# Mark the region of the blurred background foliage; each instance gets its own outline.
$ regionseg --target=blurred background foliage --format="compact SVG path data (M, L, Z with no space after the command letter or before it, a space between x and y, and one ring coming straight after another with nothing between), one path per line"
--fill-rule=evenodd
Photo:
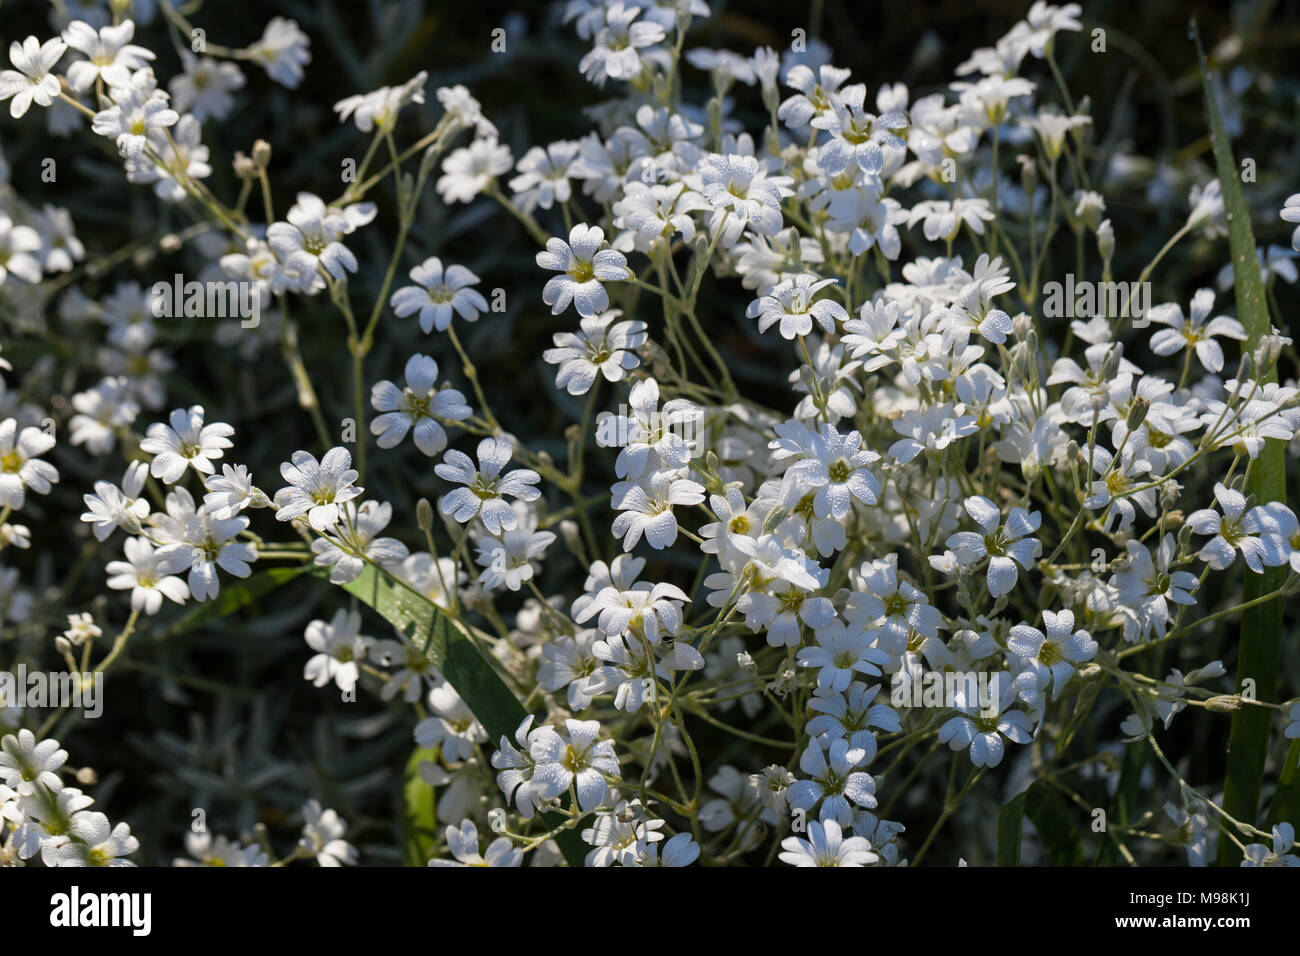
M195 809L203 808L209 828L230 835L264 821L282 853L297 832L289 817L308 795L340 810L367 863L398 862L401 771L412 748L409 709L364 692L354 705L302 681L303 627L346 600L339 591L305 577L212 624L185 620L186 609L160 614L133 639L129 661L108 679L106 716L74 725L62 740L74 763L99 770L98 800L114 819L126 819L142 840L141 863L165 862L178 853ZM273 14L294 18L312 39L312 60L299 90L284 90L248 64L233 116L203 129L215 171L207 184L229 204L239 190L230 159L262 137L274 146L270 172L281 217L298 190L339 196L341 160L361 157L367 139L330 111L340 98L429 72L427 104L404 111L397 130L398 145L413 142L438 120L435 87L463 83L471 89L518 158L531 145L580 136L594 128L580 109L604 99L575 69L586 48L549 4L382 0L345 3L223 0L182 7L211 42L237 47L253 42ZM1188 18L1196 14L1222 84L1222 102L1238 159L1256 160L1257 182L1245 186L1259 243L1287 246L1291 227L1276 216L1300 169L1300 81L1294 71L1300 3L1257 0L1239 3L1099 0L1084 4L1084 32L1059 38L1058 57L1074 98L1085 98L1093 117L1094 174L1117 232L1116 278L1132 278L1186 216L1188 185L1213 178L1212 162ZM540 358L554 332L577 324L543 307L531 240L515 221L488 199L448 208L428 189L398 276L430 254L471 267L487 289L505 288L508 310L460 328L505 428L561 458L565 430L581 413ZM871 94L884 82L905 81L915 97L943 89L974 48L990 45L1027 12L1022 0L827 0L808 4L712 1L714 16L696 27L688 44L750 52L763 44L785 50L797 28L824 40ZM143 285L198 271L208 262L195 243L165 254L158 240L190 224L185 212L157 201L148 188L127 185L112 147L83 131L63 139L47 135L39 110L16 122L0 109L0 140L13 188L29 202L69 206L90 259L133 250L100 274L78 272L76 286L95 299L131 277ZM174 320L160 336L178 364L168 378L168 408L198 402L239 430L228 460L247 463L268 492L278 487L277 465L296 447L320 451L274 342L217 343L204 320ZM78 519L80 496L98 478L118 479L122 464L60 445L53 456L64 479L52 496L29 507L37 548L5 559L21 567L24 583L63 605L0 638L0 660L18 655L57 667L50 643L69 611L91 610L110 635L126 616L122 596L97 597L118 542L97 550ZM0 301L4 354L19 376L35 368L61 422L71 394L96 382L95 341L59 324L55 303ZM742 313L750 297L735 281L708 279L702 318L747 391L781 397L792 361L780 340L761 341ZM351 415L345 330L323 296L293 301L304 353L331 426ZM414 499L439 493L430 462L409 445L372 458L367 496L393 501L397 529L414 549ZM387 312L366 365L366 380L398 379L409 354L424 351L468 394L448 344ZM362 264L349 286L359 314L374 302L396 229L393 183L371 191L381 213L348 242ZM1226 239L1185 243L1156 273L1153 301L1186 300L1228 261ZM34 0L0 1L0 43L52 35L51 5ZM1197 712L1178 721L1168 751L1195 754L1202 781L1222 776L1222 754L1197 752L1212 715ZM166 26L159 14L135 39L156 51L161 86L181 69ZM922 777L895 814L920 829L942 794ZM542 589L576 594L585 572L555 547ZM756 91L738 86L731 115L757 136L766 120ZM1073 241L1064 229L1043 279L1061 278L1073 263ZM667 567L658 555L646 575L688 586L693 566ZM1025 60L1043 101L1060 101L1043 64ZM1276 299L1294 338L1296 289L1277 283ZM707 76L688 67L686 99L701 105L709 94ZM1232 641L1227 630L1218 649L1197 648L1197 664L1219 654L1233 671ZM914 234L905 234L903 257L934 253ZM1288 640L1283 667L1300 684L1296 644ZM491 32L506 29L507 52L490 53ZM1090 52L1093 28L1106 30L1106 53ZM382 620L367 615L365 633L390 637ZM42 160L57 160L57 181L42 182ZM1112 731L1124 714L1117 710L1097 716ZM599 492L607 462L591 473L591 493ZM136 430L166 415L142 412Z

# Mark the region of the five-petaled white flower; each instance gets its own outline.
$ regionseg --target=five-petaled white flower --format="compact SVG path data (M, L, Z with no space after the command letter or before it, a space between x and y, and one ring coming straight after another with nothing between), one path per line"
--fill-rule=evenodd
M475 322L480 314L488 310L488 304L481 293L470 287L479 283L479 277L463 265L450 265L445 270L439 257L430 257L410 271L410 278L417 284L399 289L391 296L390 304L399 318L418 313L420 328L427 334L434 330L445 331L450 326L454 313L467 322Z
M578 224L570 231L568 243L558 238L548 239L545 250L535 254L538 267L562 273L548 280L543 289L543 302L552 307L552 314L560 314L572 303L579 316L594 316L609 309L609 296L601 282L628 280L632 277L623 254L613 249L603 248L604 234L600 227Z
M541 475L530 469L516 469L500 474L513 455L513 445L507 437L490 437L482 440L477 448L478 468L466 454L454 449L447 451L442 462L435 467L435 473L444 480L465 485L448 493L440 502L442 512L463 524L479 518L490 533L496 535L516 528L517 517L506 496L529 502L537 499L541 493L537 485Z
M306 515L312 528L321 533L333 528L340 518L340 506L360 495L365 490L352 484L358 479L358 472L351 468L351 455L344 447L333 447L318 462L314 455L302 450L293 452L290 462L281 463L281 476L290 484L277 491L274 500L277 520L288 521Z
M457 421L470 417L471 410L462 393L455 389L438 389L435 384L438 373L437 363L427 355L417 354L409 357L404 370L405 383L403 389L388 380L377 382L371 389L371 405L380 414L371 421L370 430L377 438L378 447L386 449L396 447L413 428L413 443L423 454L432 457L447 447L447 436L439 419Z
M224 456L225 449L232 447L233 426L219 422L205 424L205 412L202 406L196 405L186 409L175 409L169 417L169 424L153 423L147 429L145 439L140 442L140 449L154 456L150 470L152 475L169 485L179 481L188 465L203 476L214 473L214 462Z

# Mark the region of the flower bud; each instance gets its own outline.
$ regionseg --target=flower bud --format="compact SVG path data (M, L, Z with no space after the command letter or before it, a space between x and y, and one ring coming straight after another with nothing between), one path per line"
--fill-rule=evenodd
M422 497L417 501L416 508L416 515L417 525L421 531L427 534L431 532L434 518L433 507L427 498Z
M1109 381L1116 377L1123 355L1123 344L1118 342L1113 344L1102 363L1101 370L1101 377L1103 381Z
M259 139L253 144L252 151L252 158L257 169L262 170L266 169L269 165L272 153L272 148L268 141Z
M1232 713L1240 709L1243 703L1242 698L1238 695L1218 695L1205 701L1206 708L1214 712L1225 713Z
M1126 419L1126 426L1131 432L1141 426L1147 416L1150 405L1149 400L1142 396L1137 396L1132 403Z
M1107 269L1108 269L1115 250L1115 240L1113 228L1110 220L1106 219L1101 222L1096 231L1098 248L1099 253Z
M246 180L254 178L257 172L257 167L254 161L242 151L236 151L232 165L236 176L242 180Z

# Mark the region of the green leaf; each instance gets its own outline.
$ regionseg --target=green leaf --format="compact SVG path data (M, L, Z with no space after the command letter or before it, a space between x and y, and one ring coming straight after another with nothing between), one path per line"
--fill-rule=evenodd
M406 764L403 798L402 834L405 859L408 866L425 867L437 842L436 789L420 777L419 768L422 763L437 761L439 748L416 748Z
M249 605L293 580L306 570L305 564L294 567L278 567L258 572L237 583L224 585L216 598L201 604L181 617L172 626L168 634L175 635L185 633L225 617Z
M1199 33L1193 19L1191 27L1197 51L1216 167L1225 202L1237 314L1248 335L1242 349L1252 353L1271 326L1248 207L1243 195L1238 171L1211 84ZM1240 708L1232 717L1224 791L1223 809L1233 818L1252 823L1257 817L1271 726L1271 709L1253 706ZM1258 700L1271 702L1275 696L1282 636L1283 601L1274 599L1247 609L1242 613L1236 683L1239 692L1252 680ZM1283 442L1269 438L1254 463L1246 489L1260 504L1287 499ZM1244 603L1278 590L1285 578L1285 568L1274 568L1260 575L1245 569ZM1225 830L1220 836L1218 858L1220 865L1233 865L1240 861L1240 851ZM1261 380L1276 381L1275 369Z
M997 862L999 866L1019 866L1023 821L1026 816L1034 823L1043 846L1054 865L1063 866L1082 865L1083 857L1078 836L1067 805L1051 787L1042 781L1036 781L1001 808L998 820Z
M491 658L481 650L468 630L421 594L380 568L368 563L359 578L343 587L383 617L417 647L459 694L476 718L485 728L494 746L501 736L513 740L516 729L528 713L498 673ZM556 840L570 866L583 866L586 848L574 828L557 834ZM543 822L551 828L564 822L555 814L542 814Z

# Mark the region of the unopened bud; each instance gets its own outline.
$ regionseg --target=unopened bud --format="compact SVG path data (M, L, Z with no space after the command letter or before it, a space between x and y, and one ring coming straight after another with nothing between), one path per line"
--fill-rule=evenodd
M1242 698L1238 695L1218 695L1205 701L1206 708L1214 712L1227 713L1232 713L1240 709L1242 705Z
M96 784L99 778L96 771L91 767L86 766L81 768L76 771L75 775L76 781L84 786L91 786Z
M427 534L431 532L434 518L433 507L427 498L422 497L417 501L416 508L416 515L417 525L421 531Z
M1178 553L1188 553L1190 549L1193 530L1191 525L1184 524L1179 530L1177 537Z
M1132 403L1126 419L1126 426L1131 431L1136 429L1141 426L1147 416L1150 405L1149 400L1142 396L1137 396Z
M272 153L272 148L270 143L262 139L257 139L253 145L252 150L252 158L255 165L258 169L266 169L269 165Z
M174 233L168 233L159 239L159 246L162 252L168 254L173 254L181 250L183 244L181 238Z
M255 163L248 155L241 151L236 151L232 164L236 176L242 180L253 179L256 175L257 171L257 167Z
M1101 377L1103 381L1110 381L1116 377L1123 355L1123 343L1114 343L1106 355L1101 367Z
M1113 256L1115 249L1115 240L1113 228L1109 219L1101 221L1096 232L1099 253L1104 263L1108 266Z

